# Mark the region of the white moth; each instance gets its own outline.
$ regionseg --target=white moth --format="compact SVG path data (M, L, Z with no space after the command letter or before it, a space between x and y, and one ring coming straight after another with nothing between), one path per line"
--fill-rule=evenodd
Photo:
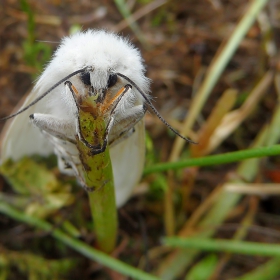
M28 96L18 113L6 118L15 117L4 129L1 145L1 163L10 158L16 161L24 156L36 154L46 156L53 153L57 154L59 170L63 173L76 176L83 186L83 181L80 175L80 169L81 163L75 142L76 136L80 138L77 120L77 108L69 89L69 84L73 85L80 94L86 94L95 95L100 103L113 99L121 88L126 88L126 93L118 102L117 106L109 114L103 115L108 127L108 133L103 141L108 143L113 169L116 198L116 203L118 207L124 204L129 197L134 187L140 179L143 170L145 155L145 135L143 117L146 110L146 104L177 134L158 113L151 103L148 96L149 86L149 80L144 76L145 69L140 53L129 41L117 35L101 30L88 30L63 39L51 60L38 80L34 88Z

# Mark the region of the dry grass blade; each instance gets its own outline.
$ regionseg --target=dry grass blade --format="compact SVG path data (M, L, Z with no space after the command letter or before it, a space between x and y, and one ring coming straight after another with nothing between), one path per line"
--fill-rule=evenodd
M235 129L239 127L242 122L251 114L258 104L260 100L267 92L267 90L273 81L274 73L273 71L269 70L262 78L250 94L243 105L238 109L225 115L223 119L221 120L221 124L217 127L215 131L211 137L208 147L205 148L205 153L209 153L218 147L224 139L226 139Z
M193 157L198 157L209 153L208 149L210 138L211 140L214 132L220 124L225 115L229 112L234 105L236 100L237 95L237 91L232 89L228 89L230 90L225 91L213 109L209 117L199 132L199 137L195 140L200 144L191 146L191 153Z
M149 45L147 41L145 36L141 30L141 29L136 21L131 15L130 9L129 8L127 4L124 0L114 0L115 3L120 12L125 19L132 30L135 34L135 35L141 43L145 48L149 48Z
M246 195L271 196L269 195L280 195L280 184L274 184L264 183L256 184L258 183L252 184L228 183L223 186L223 187L226 192L243 194Z
M119 32L124 29L128 26L132 24L134 22L145 16L154 10L160 7L165 4L168 0L156 0L152 2L141 8L132 14L124 20L119 23L114 27L114 31L117 32Z
M250 203L249 208L247 212L242 220L240 224L240 226L237 230L232 239L236 240L240 240L245 238L248 232L249 228L252 224L254 220L258 207L258 203L256 199L257 198L253 198ZM232 254L228 253L224 253L223 255L217 263L216 261L216 266L215 270L209 279L209 280L213 280L217 278L230 260L232 256Z

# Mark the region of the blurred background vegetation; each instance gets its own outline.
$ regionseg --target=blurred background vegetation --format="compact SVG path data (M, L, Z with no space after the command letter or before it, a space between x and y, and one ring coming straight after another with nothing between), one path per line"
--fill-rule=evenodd
M136 0L76 1L46 0L42 1L24 0L5 0L1 2L0 49L0 118L9 115L21 98L29 92L62 37L80 30L95 28L107 29L128 37L141 51L147 67L147 75L152 81L151 93L155 105L161 113L177 130L185 132L200 145L182 145L153 114L147 113L145 117L147 132L147 145L146 167L162 162L195 158L212 154L218 154L277 144L280 138L280 115L279 106L280 82L279 69L280 1L210 0ZM280 162L279 157L267 157L235 163L213 166L184 168L166 173L152 173L143 177L129 202L119 210L119 234L118 245L112 256L131 266L145 271L154 279L218 280L231 279L280 279L280 256L272 257L264 254L260 248L269 243L279 243L280 237ZM129 277L91 260L50 236L52 231L42 231L0 213L0 279L130 279ZM48 173L45 163L39 160L41 169L32 169L37 178L29 188L22 187L25 179L19 178L12 182L13 188L2 176L0 180L0 203L8 203L25 214L50 221L54 229L59 228L74 238L91 245L94 241L89 207L86 193L75 184L75 179L62 177L53 163L48 166L52 172ZM221 247L208 254L198 246L188 250L181 243L179 250L162 244L164 236L196 237L192 244L206 237L239 242L235 244L236 251ZM237 49L224 55L229 39L238 28L245 33L231 42ZM12 169L6 165L6 172L13 176L17 171L33 164L27 160ZM253 242L257 251L244 253L237 245L246 246L242 241ZM253 22L246 27L239 25L241 19L251 18ZM260 12L254 17L251 12L258 4ZM141 276L136 279L149 279Z

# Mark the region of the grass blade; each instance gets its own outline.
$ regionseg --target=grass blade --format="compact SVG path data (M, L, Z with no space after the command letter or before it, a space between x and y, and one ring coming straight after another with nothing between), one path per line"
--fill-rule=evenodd
M54 226L48 223L43 220L33 217L27 215L17 210L1 200L0 207L0 213L7 215L7 216L16 220L50 233L50 235L86 257L108 267L125 275L141 280L159 280L159 278L144 272L125 263L115 259L102 252L95 249L81 241L80 241L69 236L62 231L54 228Z
M276 244L267 244L254 242L250 242L234 240L211 239L195 238L187 238L169 237L163 239L163 243L167 246L182 248L187 248L201 250L209 252L224 252L256 256L279 257L280 259L280 245Z

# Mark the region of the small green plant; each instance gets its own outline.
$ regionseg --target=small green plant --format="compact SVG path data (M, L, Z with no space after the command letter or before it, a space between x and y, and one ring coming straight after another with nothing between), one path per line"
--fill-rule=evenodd
M21 5L21 9L26 13L27 17L27 27L28 35L23 44L24 55L24 59L27 65L35 68L37 73L40 73L43 67L50 58L51 56L52 49L47 45L41 42L36 42L35 37L35 27L34 14L30 6L26 0L22 0L20 1Z
M76 261L68 259L56 260L48 260L44 258L34 254L25 252L20 252L12 251L1 248L0 259L0 280L13 279L23 277L27 275L29 279L55 280L64 279L68 275L70 271L75 265Z

